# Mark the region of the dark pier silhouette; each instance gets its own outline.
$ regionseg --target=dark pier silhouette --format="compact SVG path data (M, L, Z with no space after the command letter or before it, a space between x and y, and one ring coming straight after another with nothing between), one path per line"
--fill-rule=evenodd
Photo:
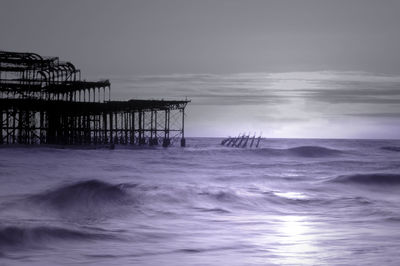
M60 61L58 57L43 57L37 54L0 51L0 144L50 144L73 145L113 145L117 144L136 145L162 145L166 147L180 139L181 146L185 146L184 125L185 107L189 101L139 100L134 99L126 101L111 101L111 85L108 80L94 81L86 81L81 79L81 72L72 63Z
M245 148L250 147L248 148L253 148L253 143L255 148L258 148L260 143L261 138L261 134L256 141L256 136L254 133L253 137L250 137L250 133L249 135L242 134L241 136L240 134L236 137L230 137L226 138L221 141L221 145L229 147Z

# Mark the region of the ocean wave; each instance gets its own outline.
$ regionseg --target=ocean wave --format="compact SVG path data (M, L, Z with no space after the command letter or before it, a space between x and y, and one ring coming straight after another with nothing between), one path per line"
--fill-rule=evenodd
M241 191L234 191L224 190L226 191L212 192L203 192L198 194L207 198L209 204L207 208L195 208L198 210L204 212L211 212L221 214L225 214L237 209L254 210L267 209L273 212L277 207L281 212L283 208L289 208L299 206L304 207L321 206L328 203L327 199L310 197L302 193L290 192L285 193L283 192L254 190L254 191L245 190ZM200 202L204 202L203 198Z
M307 157L322 157L337 156L345 153L346 152L338 149L329 148L321 146L299 146L288 148L266 148L268 147L260 148L242 148L221 146L209 148L199 149L184 150L188 152L199 154L206 154L210 156L216 156L222 154L247 154L255 154L273 156L284 156Z
M388 222L400 223L400 217L396 216L390 216L392 217L388 217L384 220Z
M339 150L318 146L300 146L298 147L294 147L286 149L281 149L265 148L253 150L256 152L267 155L284 156L308 157L325 157L341 155L344 152Z
M76 241L99 240L114 239L114 236L102 233L90 233L82 231L68 229L57 227L42 226L38 227L26 227L9 226L0 228L0 248L30 247L41 247L45 244L49 242L58 241Z
M82 216L82 218L99 214L104 214L108 212L113 212L118 211L119 207L133 204L137 201L126 189L134 187L137 185L123 184L116 185L97 180L88 180L69 185L62 186L56 189L44 192L33 196L28 199L38 204L47 206L62 213L68 214L70 216L75 213Z
M398 146L383 146L385 147L381 147L381 149L390 151L399 152L400 152L400 147Z
M205 196L209 198L210 199L215 200L221 202L232 202L240 200L240 198L232 191L224 191L221 190L217 191L202 191L198 193L198 195Z
M221 208L209 208L195 207L194 209L199 211L201 212L210 213L214 213L221 214L232 213L229 210Z
M335 149L317 146L301 146L299 147L289 148L288 151L296 155L302 156L305 157L315 157L332 156L337 155L343 153L342 151Z
M330 180L331 182L342 183L346 184L349 183L368 185L400 185L400 174L377 173L372 173L370 174L362 174L344 175L336 177Z
M302 206L303 207L313 207L325 205L331 202L323 198L319 198L311 197L307 195L302 193L292 192L284 192L268 191L264 191L263 194L263 199L267 201L273 205L282 207L286 208Z

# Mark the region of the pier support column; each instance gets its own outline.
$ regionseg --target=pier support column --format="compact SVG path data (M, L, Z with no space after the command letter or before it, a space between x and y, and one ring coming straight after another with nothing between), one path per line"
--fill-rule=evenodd
M4 111L0 110L0 144L3 144L3 112Z
M147 112L143 111L142 118L142 140L140 144L143 145L147 144L146 143L146 113Z
M185 147L186 145L186 141L184 135L184 118L185 112L184 114L184 109L185 108L181 109L182 115L181 133L181 147Z
M164 134L163 147L168 147L170 144L169 132L170 122L170 111L171 110L167 109L165 111L165 121Z
M153 131L154 115L154 111L152 110L150 110L150 130L149 145L152 146L153 144L153 133L154 129Z
M133 145L134 145L135 137L135 114L133 111L131 114L130 112L131 123L130 140L130 144Z
M113 114L111 111L109 114L109 118L110 132L109 143L112 144L113 142Z
M170 144L170 139L168 138L164 138L163 143L163 147L168 147Z
M155 110L151 110L151 123L150 134L149 145L153 146L158 144L157 133L157 111Z
M47 144L54 144L56 143L57 129L59 126L58 119L58 115L54 113L49 113L51 112L47 113L47 120L48 124L47 131Z
M186 142L185 138L181 138L181 147L185 147L186 146Z
M143 132L142 123L142 119L143 113L144 112L140 111L138 113L138 126L139 124L138 133L138 144L141 145L142 145L142 136L143 138L142 134Z
M6 118L5 116L6 122L6 128L5 132L6 136L6 144L7 144L11 143L9 141L9 111L7 108L6 113Z
M103 144L107 144L108 143L107 132L107 117L106 113L103 113L103 138L102 142Z
M125 140L125 144L126 146L129 142L128 134L129 128L129 116L128 118L129 113L124 113L124 128Z
M155 135L153 142L154 140L153 144L155 145L158 145L158 140L157 129L158 125L157 118L157 110L155 110L154 113L155 126L154 129L154 137Z
M118 144L119 143L118 136L118 113L115 113L115 126L114 130L115 129L114 144Z

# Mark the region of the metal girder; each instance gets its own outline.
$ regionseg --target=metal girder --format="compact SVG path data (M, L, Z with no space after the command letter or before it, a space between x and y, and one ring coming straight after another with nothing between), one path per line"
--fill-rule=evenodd
M60 61L58 57L43 57L34 53L21 53L0 51L0 144L61 144L65 145L80 144L90 145L107 144L157 145L162 143L165 147L170 145L177 137L182 136L181 145L185 146L184 135L184 109L190 101L138 100L134 99L126 101L111 101L110 96L111 85L109 80L90 81L81 80L81 72L72 63Z

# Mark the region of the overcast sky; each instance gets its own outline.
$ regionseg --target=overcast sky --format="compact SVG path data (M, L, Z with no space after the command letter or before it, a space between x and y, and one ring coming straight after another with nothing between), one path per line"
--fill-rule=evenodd
M114 98L135 97L190 98L194 101L188 108L188 129L191 135L220 135L235 134L242 130L263 131L266 137L342 137L399 138L400 66L400 0L170 0L95 0L64 1L58 0L1 0L0 18L1 50L30 51L44 55L57 56L76 65L86 77L111 79ZM210 121L209 111L217 114Z
M400 1L396 0L213 0L115 0L74 0L70 1L58 0L1 0L0 19L2 49L32 51L68 59L84 69L85 73L114 74L222 73L321 70L360 70L372 72L400 74L400 30Z

